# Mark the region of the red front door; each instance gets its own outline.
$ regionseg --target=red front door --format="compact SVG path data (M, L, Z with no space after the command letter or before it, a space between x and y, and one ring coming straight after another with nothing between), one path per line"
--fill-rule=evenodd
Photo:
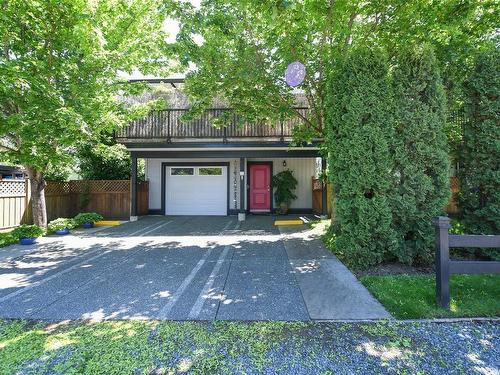
M271 209L271 166L268 164L250 164L249 168L250 182L250 211L255 212L269 212Z

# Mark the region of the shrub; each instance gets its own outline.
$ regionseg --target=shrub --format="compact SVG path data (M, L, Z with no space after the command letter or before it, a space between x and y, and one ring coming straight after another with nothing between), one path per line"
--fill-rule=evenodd
M103 219L103 218L104 217L97 213L91 212L93 213L90 212L86 213L80 213L74 217L74 220L78 226L86 223L94 223Z
M79 150L78 154L80 162L79 168L82 179L95 180L112 180L129 179L131 172L131 160L130 155L125 146L119 144L109 145L100 143L96 145L88 145ZM142 161L138 166L139 169L138 174L139 181L144 179L144 165Z
M45 230L42 228L36 225L27 225L23 224L25 225L21 225L10 232L13 238L14 238L18 240L24 238L35 238L43 236L45 234Z
M3 247L16 243L18 240L19 239L12 235L12 231L8 231L10 232L0 232L0 248Z
M394 192L391 196L393 223L393 230L397 233L398 243L394 254L399 261L410 264L415 262L429 264L433 258L434 231L432 218L441 214L450 196L449 177L449 161L445 131L445 97L438 66L432 50L428 47L420 47L415 49L408 49L399 53L393 73L393 80L395 127L393 146L391 151L394 161L394 171L393 176Z
M48 227L49 232L54 232L58 230L75 228L77 225L74 219L68 218L59 218L49 222Z
M461 154L461 168L459 176L460 184L459 204L461 219L467 233L478 234L500 234L500 174L499 170L500 150L500 107L499 103L500 83L500 50L498 46L493 46L476 58L474 71L467 80L466 87L468 98L468 121L465 126L463 138L463 148ZM500 258L500 251L484 249L477 252L498 259Z
M294 192L297 186L298 182L294 176L292 171L288 170L283 170L285 171L280 172L273 176L272 180L273 186L276 190L274 194L274 198L277 205L279 207L283 204L290 206L291 202L297 198Z
M329 81L327 103L327 129L326 146L330 156L329 173L334 189L334 205L335 219L332 229L335 235L335 249L341 259L355 268L362 268L382 262L387 252L392 252L397 240L392 225L392 217L389 197L392 179L391 172L393 168L390 150L393 134L389 72L385 54L377 50L358 47L354 49L342 60Z

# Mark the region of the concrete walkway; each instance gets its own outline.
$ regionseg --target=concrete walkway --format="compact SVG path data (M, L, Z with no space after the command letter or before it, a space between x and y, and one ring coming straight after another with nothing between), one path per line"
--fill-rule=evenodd
M307 308L310 318L314 320L331 320L372 319L391 318L390 314L384 308L357 279L324 245L320 239L323 230L323 226L318 226L314 229L304 228L300 230L289 226L285 226L280 229L288 256Z
M247 221L240 223L233 217L146 217L136 222L102 230L69 236L45 239L30 252L15 258L7 257L0 261L0 317L11 318L54 319L163 319L186 320L285 320L386 318L390 316L345 267L320 242L317 230L311 230L306 226L282 227L281 231L273 225L274 217L250 216Z

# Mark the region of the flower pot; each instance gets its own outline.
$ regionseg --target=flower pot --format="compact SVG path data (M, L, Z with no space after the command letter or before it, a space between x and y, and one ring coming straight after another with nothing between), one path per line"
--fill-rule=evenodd
M288 204L284 203L281 203L279 208L280 214L285 215L289 214L288 213L289 208Z
M21 245L31 245L36 243L37 239L36 237L32 238L21 238L19 241Z
M89 229L94 227L94 223L90 222L92 223L83 223L82 226L83 228L88 229Z
M63 228L65 229L59 229L55 231L55 234L60 235L65 235L69 234L69 229L67 228Z

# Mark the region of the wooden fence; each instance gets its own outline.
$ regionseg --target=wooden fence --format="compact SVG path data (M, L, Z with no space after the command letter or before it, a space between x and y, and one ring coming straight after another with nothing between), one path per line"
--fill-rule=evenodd
M437 217L434 222L436 233L436 251L435 255L436 273L436 294L437 304L441 307L449 309L450 295L450 287L449 282L450 274L481 274L500 273L500 261L468 261L450 260L449 251L450 248L493 248L500 249L500 235L449 235L450 221L449 217Z
M75 180L67 182L49 182L45 190L47 213L49 221L59 217L74 217L77 213L85 211L99 213L106 218L128 218L130 214L130 180ZM32 223L32 212L31 208L29 182L22 180L1 180L0 185L0 229L7 229L17 226L22 223ZM143 182L138 184L138 209L140 216L148 213L148 182Z
M24 180L0 180L0 229L8 229L17 226L23 221L26 216L26 208L29 206L27 186Z

